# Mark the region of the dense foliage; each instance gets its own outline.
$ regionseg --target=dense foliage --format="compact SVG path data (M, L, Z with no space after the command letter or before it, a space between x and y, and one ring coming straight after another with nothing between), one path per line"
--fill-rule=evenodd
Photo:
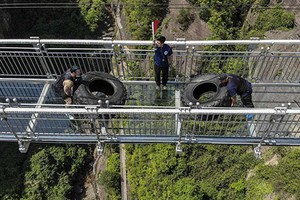
M247 15L247 13L251 6L254 0L199 0L193 2L200 7L199 14L200 18L207 22L212 33L210 39L217 40L228 40L237 39L240 28L243 26L243 23Z
M258 37L263 38L265 33L266 32L270 30L289 30L295 27L295 15L286 11L282 8L278 7L274 9L270 9L260 10L259 15L257 19L253 25L248 24L246 23L243 28L241 32L241 37L247 39L251 37Z
M89 149L76 146L67 145L57 146L50 146L42 145L33 147L28 154L21 154L18 150L17 145L13 145L1 144L0 147L3 151L0 167L0 198L4 199L69 199L81 193L78 191L74 191L74 187L80 180L79 174L84 175L85 163L91 162L91 153Z
M167 14L168 10L168 0L123 0L123 8L125 12L128 23L130 33L133 39L139 40L143 40L150 39L152 34L151 24L154 20L158 19L158 20L162 21L164 16Z
M5 38L28 38L31 36L38 36L41 38L62 39L81 38L96 38L100 36L111 26L113 26L113 19L111 15L104 6L105 2L101 0L93 0L92 2L83 0L67 0L71 3L75 3L78 1L80 7L70 7L64 8L49 6L49 8L33 9L16 9L4 10L10 15L10 27L8 32L5 36ZM37 0L33 3L57 3L57 0Z
M104 186L106 194L108 199L121 199L121 185L120 166L120 158L119 153L114 153L110 155L107 161L107 165L105 170L100 173L99 178L99 183Z
M131 198L136 199L241 199L245 197L246 188L245 181L247 170L251 169L255 164L254 156L246 151L248 147L220 146L198 145L184 146L184 153L179 155L175 154L175 147L172 145L127 145L127 172L131 190Z
M103 0L91 0L93 1L87 0L77 0L81 9L82 16L83 16L91 31L95 31L98 26L99 21L103 18L105 17L105 3L107 3Z
M0 199L19 199L23 189L23 164L27 157L25 154L21 154L18 149L18 145L15 143L0 143L0 149L1 153L0 160Z

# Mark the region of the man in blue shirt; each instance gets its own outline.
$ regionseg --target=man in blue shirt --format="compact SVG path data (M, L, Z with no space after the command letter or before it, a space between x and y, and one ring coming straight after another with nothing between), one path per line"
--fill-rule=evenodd
M241 97L242 102L245 107L254 108L254 106L252 100L252 87L251 83L244 79L236 75L230 74L221 74L219 77L220 82L221 80L220 87L222 87L226 86L229 94L231 98L231 106L234 106L237 102L237 95L240 95Z
M154 53L155 51L154 60L155 65L154 69L155 75L156 89L160 89L161 83L160 74L162 70L162 80L163 90L165 90L167 89L166 85L168 80L169 67L169 63L168 58L173 54L172 49L169 45L165 44L164 43L166 39L164 36L160 36L156 39Z

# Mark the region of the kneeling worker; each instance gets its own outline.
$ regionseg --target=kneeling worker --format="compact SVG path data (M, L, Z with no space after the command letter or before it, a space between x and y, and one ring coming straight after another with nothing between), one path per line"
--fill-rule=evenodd
M81 79L80 75L81 73L80 68L77 66L73 66L61 75L56 81L53 85L53 90L54 88L55 95L62 97L66 105L67 106L73 103L73 93L78 86L80 85ZM74 116L70 114L66 114L66 115L70 120L70 129L66 129L65 132L69 132L78 131L80 130L80 120L75 120L76 116Z
M72 104L72 102L73 88L79 85L80 79L80 68L77 66L73 66L73 67L69 69L58 78L54 84L53 87L56 94L56 95L61 96L67 105Z
M231 107L235 105L237 102L237 95L240 95L242 102L244 106L250 108L254 108L254 106L252 100L252 87L251 83L244 79L236 75L230 74L221 74L219 77L220 82L221 80L220 87L222 87L226 86L229 94L231 98Z

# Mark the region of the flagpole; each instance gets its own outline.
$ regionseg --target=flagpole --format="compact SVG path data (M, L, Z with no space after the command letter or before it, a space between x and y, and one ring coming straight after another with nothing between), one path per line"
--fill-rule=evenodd
M154 22L152 22L152 32L153 42L155 40L155 36L154 27Z

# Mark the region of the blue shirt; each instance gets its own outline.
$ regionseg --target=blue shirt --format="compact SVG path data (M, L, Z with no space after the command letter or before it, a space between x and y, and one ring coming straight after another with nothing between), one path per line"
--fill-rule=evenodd
M169 45L165 44L164 43L162 47L156 47L154 50L155 53L154 58L155 65L161 67L169 67L168 59L168 55L169 56L173 54L172 49Z
M244 79L238 76L230 74L230 75L227 76L229 77L228 82L226 86L229 94L232 97L237 95L237 94L242 96L247 94L251 94L252 92L252 87L251 83Z

